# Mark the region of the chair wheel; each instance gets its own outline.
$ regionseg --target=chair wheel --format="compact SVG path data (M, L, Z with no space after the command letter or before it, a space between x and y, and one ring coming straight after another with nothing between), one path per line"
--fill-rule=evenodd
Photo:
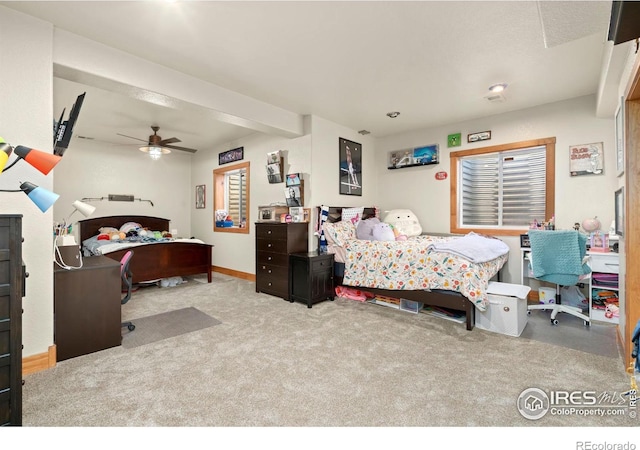
M129 331L134 331L135 329L135 325L131 324L130 323L127 327Z
M554 325L558 325L559 321L556 319L551 319L551 324Z

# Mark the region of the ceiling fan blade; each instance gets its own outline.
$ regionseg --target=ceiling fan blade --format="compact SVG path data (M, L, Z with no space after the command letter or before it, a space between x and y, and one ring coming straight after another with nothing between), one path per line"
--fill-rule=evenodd
M198 151L195 149L177 146L169 145L162 145L165 147L171 149L183 151L191 153L195 153Z
M162 145L171 144L179 142L181 142L181 140L175 137L170 138L166 139L160 141L159 144Z
M87 141L92 141L117 146L121 146L125 147L127 146L140 145L138 144L126 144L109 141L104 140L100 139L97 139L93 137L81 135L75 135L74 138Z
M142 139L135 137L130 136L118 133L116 133L117 135L129 138L148 143L148 139Z

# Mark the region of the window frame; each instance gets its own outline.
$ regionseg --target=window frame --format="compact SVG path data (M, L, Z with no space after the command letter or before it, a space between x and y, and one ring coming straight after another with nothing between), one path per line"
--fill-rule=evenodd
M229 166L221 167L213 170L213 188L214 192L213 215L213 231L218 232L249 234L250 232L250 161ZM220 227L216 226L215 215L215 211L222 208L225 203L226 189L226 173L237 171L242 169L246 169L246 221L244 227L237 226L229 227Z
M450 181L450 232L457 234L466 234L470 232L489 233L493 235L516 236L525 233L529 226L515 227L499 227L494 228L463 226L459 226L458 183L459 159L470 156L484 155L509 151L524 150L522 149L545 146L546 152L546 161L545 165L546 175L545 210L545 216L550 218L554 215L555 207L555 151L556 137L547 138L524 141L474 149L451 152L450 157L451 176Z

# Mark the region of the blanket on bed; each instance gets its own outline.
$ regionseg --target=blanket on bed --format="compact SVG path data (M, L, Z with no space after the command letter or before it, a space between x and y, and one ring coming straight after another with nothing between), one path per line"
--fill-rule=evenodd
M475 263L481 263L493 260L503 255L508 254L509 250L509 246L499 239L491 238L471 232L464 236L450 241L431 244L428 248L435 251L442 252L447 252L464 258Z

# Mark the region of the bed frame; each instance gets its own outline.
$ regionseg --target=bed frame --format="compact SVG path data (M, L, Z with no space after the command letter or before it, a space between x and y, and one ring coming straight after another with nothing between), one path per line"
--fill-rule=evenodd
M393 290L354 286L345 286L348 287L356 287L362 290L383 296L398 298L400 296L405 299L419 302L426 305L451 309L464 312L466 316L466 329L471 330L474 328L476 307L465 296L458 292L442 290ZM343 207L329 207L328 222L336 222L341 220L341 214ZM376 212L376 208L365 208L362 219L366 219L371 217L375 217ZM342 285L342 277L336 276L336 285ZM316 217L320 217L320 208L317 208Z
M131 249L135 253L130 263L134 283L146 282L176 276L185 276L206 273L208 282L212 282L212 244L207 244L184 242L160 242L155 244L137 246ZM121 215L87 219L79 221L79 229L80 243L98 234L101 227L107 226L117 228L127 222L137 222L143 227L155 231L168 231L170 220L161 218L135 215L129 216ZM119 261L128 250L124 249L105 254L109 258Z

